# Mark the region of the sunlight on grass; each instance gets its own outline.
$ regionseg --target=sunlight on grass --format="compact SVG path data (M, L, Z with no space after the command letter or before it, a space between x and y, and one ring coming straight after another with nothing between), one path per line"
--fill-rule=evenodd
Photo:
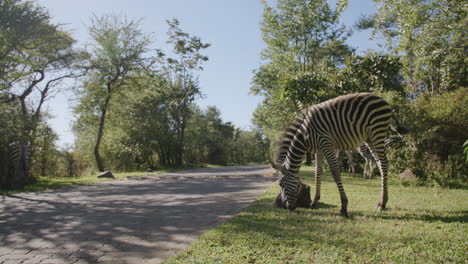
M340 200L336 186L329 174L324 176L321 205L317 210L301 209L291 212L273 207L272 203L279 190L276 183L252 205L224 224L213 229L204 235L187 250L168 260L164 263L465 263L467 258L468 230L466 223L468 219L468 203L466 190L452 190L422 187L403 187L394 181L390 182L390 198L387 211L376 213L375 208L379 198L380 188L379 180L366 180L358 178L344 177L344 184L349 200L349 220L339 216ZM302 173L306 183L313 185L311 168L305 167Z
M22 192L35 192L45 190L62 188L76 186L76 185L91 184L108 181L118 180L122 180L128 177L145 176L143 175L164 173L175 170L173 169L161 169L156 171L150 172L139 171L133 172L124 172L112 173L115 179L103 178L97 178L97 174L78 177L38 177L36 183L24 186L24 189L12 190L0 190L0 194L10 194Z
M101 182L126 179L128 177L135 177L142 176L150 174L159 174L171 172L179 170L190 169L197 167L181 167L179 168L163 168L150 172L141 171L129 172L112 172L115 179L103 178L97 178L97 171L95 174L91 175L76 177L38 177L37 182L33 184L27 185L22 189L12 190L0 190L0 195L11 194L23 192L35 192L45 190L62 188L85 184L92 184ZM202 168L217 168L222 166L210 164L203 164Z

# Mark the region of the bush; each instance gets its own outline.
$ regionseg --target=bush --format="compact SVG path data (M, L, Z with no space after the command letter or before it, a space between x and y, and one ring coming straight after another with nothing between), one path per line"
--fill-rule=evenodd
M467 88L461 88L438 96L422 94L413 102L400 106L403 115L403 123L410 128L410 133L405 137L406 145L399 149L389 149L388 156L390 163L390 173L398 174L408 167L423 181L427 183L434 183L446 187L456 187L465 186L468 180L468 165L463 154L463 145L468 137L468 106Z

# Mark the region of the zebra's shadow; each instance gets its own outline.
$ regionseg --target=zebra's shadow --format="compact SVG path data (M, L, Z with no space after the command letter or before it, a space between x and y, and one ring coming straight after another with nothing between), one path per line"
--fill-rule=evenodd
M319 209L324 209L337 208L338 206L333 204L329 204L321 202L319 202L315 204L313 208L310 209L314 210Z

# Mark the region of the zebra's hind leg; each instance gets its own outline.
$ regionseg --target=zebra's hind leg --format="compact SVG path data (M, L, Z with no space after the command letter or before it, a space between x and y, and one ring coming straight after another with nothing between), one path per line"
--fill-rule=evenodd
M333 152L331 146L330 148L329 146L328 151L324 151L324 154L326 158L330 168L330 170L337 186L340 194L341 202L342 207L341 208L340 214L345 217L348 217L347 208L348 200L346 196L344 188L342 184L341 179L340 173L341 169L338 166L338 164L335 157L335 153Z
M388 185L387 180L388 166L388 162L385 154L385 150L384 139L375 143L368 142L367 144L376 162L380 172L381 176L381 197L379 203L378 202L377 207L378 211L386 209L386 205L388 201Z
M320 199L321 180L321 176L323 171L323 158L322 154L317 152L315 155L316 170L315 171L315 181L316 187L315 194L314 198L311 203L310 206L311 209L316 209L318 206L318 202Z
M367 179L371 179L372 177L372 169L371 164L372 160L368 157L367 158L366 156L365 161L364 178Z
M369 169L370 173L369 175L369 179L373 179L374 177L374 171L375 165L375 161L371 158L369 162Z

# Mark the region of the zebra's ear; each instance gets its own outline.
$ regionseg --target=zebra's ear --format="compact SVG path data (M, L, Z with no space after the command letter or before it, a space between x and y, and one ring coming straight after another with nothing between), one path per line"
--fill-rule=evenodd
M280 170L280 166L276 163L269 160L268 162L269 162L271 167L276 170Z

